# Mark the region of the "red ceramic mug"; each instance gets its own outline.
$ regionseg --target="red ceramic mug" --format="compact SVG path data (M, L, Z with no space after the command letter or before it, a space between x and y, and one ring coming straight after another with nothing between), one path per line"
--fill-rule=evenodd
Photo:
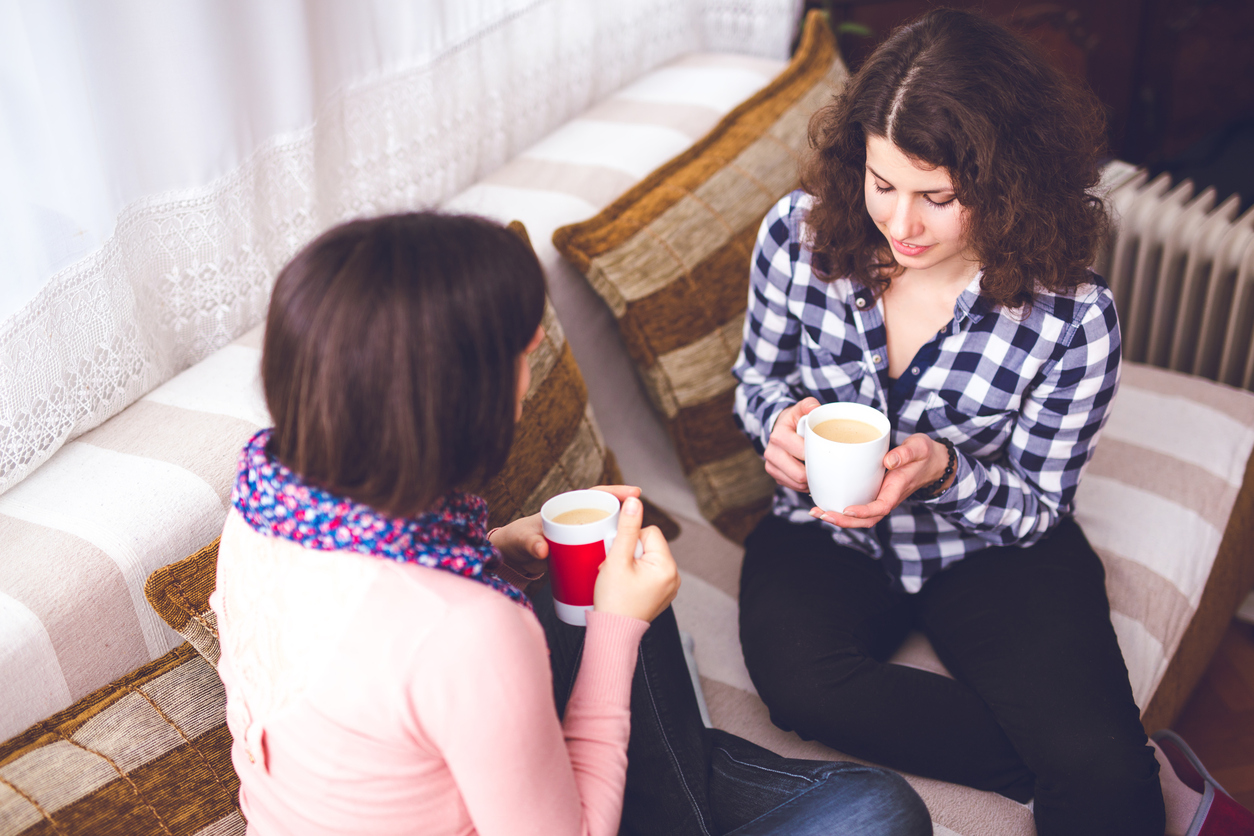
M593 593L599 570L616 537L620 505L618 499L608 492L594 490L577 490L560 494L549 499L541 508L543 532L549 548L549 574L557 617L568 624L586 626L586 612L593 608ZM643 552L641 544L636 544L637 557Z

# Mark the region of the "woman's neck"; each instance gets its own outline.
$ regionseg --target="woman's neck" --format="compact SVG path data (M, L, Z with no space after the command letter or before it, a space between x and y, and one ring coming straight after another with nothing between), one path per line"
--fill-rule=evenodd
M979 265L973 262L962 262L970 268L962 271L907 270L900 276L893 278L882 299L890 377L899 377L912 361L918 350L952 320L956 300L978 273Z

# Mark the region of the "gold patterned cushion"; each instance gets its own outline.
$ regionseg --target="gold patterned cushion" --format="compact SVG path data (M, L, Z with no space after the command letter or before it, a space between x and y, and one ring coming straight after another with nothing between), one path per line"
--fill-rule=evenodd
M125 836L148 833L187 836L201 832L243 835L246 826L238 808L238 780L229 761L230 737L225 721L223 688L215 670L186 643L0 745L0 832L7 834L59 834L63 836Z
M560 492L603 484L622 484L623 478L612 451L607 447L588 405L585 383L551 304L547 303L542 322L547 336L529 358L532 378L506 467L480 491L489 507L489 525L495 528L521 516L535 514L546 499ZM214 588L218 542L213 543L181 561L160 568L147 578L144 594L159 616L216 666L219 654L216 618L207 601ZM669 540L676 538L680 528L670 517L646 500L644 523L658 526ZM515 221L510 227L526 239L524 228Z
M848 75L829 29L818 12L809 14L796 56L777 78L726 116L706 137L658 169L591 220L556 229L553 240L558 250L579 268L610 307L655 408L664 418L703 514L730 537L741 541L767 508L775 485L766 475L759 457L732 421L734 382L730 372L739 349L748 291L749 264L758 226L771 205L799 185L796 163L806 144L808 118L844 84Z

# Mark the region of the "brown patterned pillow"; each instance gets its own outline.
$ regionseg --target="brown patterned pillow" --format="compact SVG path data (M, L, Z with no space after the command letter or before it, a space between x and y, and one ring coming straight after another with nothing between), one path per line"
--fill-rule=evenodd
M729 373L739 350L748 290L749 265L758 225L772 204L798 186L797 161L806 144L808 118L844 84L848 74L821 13L810 13L798 51L786 69L767 86L727 115L705 138L658 169L591 220L557 229L552 240L559 251L579 268L610 307L655 408L664 418L703 514L728 536L741 541L767 508L775 485L765 473L760 459L732 420L734 380Z
M603 484L622 484L623 478L612 451L607 447L587 402L587 389L551 303L547 304L542 322L547 336L529 358L532 376L521 419L516 427L510 455L503 470L480 491L489 506L490 526L499 526L519 517L536 513L546 499L560 492ZM217 664L219 652L216 618L207 601L214 588L218 542L213 543L185 559L158 569L147 578L144 594L159 616L212 663ZM658 526L669 540L676 538L680 528L670 517L646 500L644 523ZM526 239L522 225L515 221L510 227Z
M230 736L225 721L223 687L214 669L185 644L94 693L0 745L0 831L6 834L49 834L99 836L151 833L187 836L200 832L243 834L246 826L238 808L238 781L230 762Z

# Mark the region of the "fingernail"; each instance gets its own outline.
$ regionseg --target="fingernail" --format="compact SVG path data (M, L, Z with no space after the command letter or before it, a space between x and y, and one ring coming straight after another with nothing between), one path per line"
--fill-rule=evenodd
M895 455L888 457L887 463L887 467L890 469L897 467L899 465L900 461L899 457Z
M813 517L817 517L821 516L821 511L816 508L811 508L809 514Z
M642 506L639 500L633 497L630 497L623 502L622 507L623 513L633 515L641 514Z

